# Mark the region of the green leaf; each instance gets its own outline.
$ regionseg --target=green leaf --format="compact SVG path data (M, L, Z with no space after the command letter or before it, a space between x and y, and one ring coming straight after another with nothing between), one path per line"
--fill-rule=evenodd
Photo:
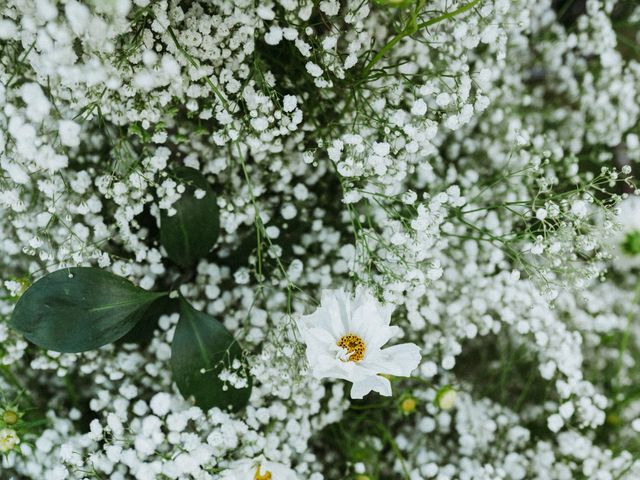
M169 315L177 312L179 307L177 299L173 299L167 296L164 296L154 301L149 307L145 309L136 325L125 335L118 340L116 344L135 343L141 346L147 346L153 338L154 332L158 327L159 318L163 315Z
M181 197L172 207L177 211L173 216L168 216L166 209L161 211L160 234L160 240L167 252L169 258L182 267L189 267L208 254L215 243L219 233L219 211L215 195L206 179L199 171L188 167L181 167L173 171L174 176L185 185L186 190ZM203 198L197 199L194 194L196 190L203 190L205 193Z
M54 351L75 353L94 349L117 340L131 330L151 304L166 293L150 292L135 286L125 279L98 268L77 267L62 269L51 273L39 279L21 296L12 314L11 325L33 343L43 348Z
M193 396L197 405L205 410L214 407L224 409L239 410L247 404L251 390L251 379L245 366L240 373L249 377L248 387L238 389L226 384L218 377L221 371L230 367L234 360L242 360L242 350L229 331L218 321L212 317L196 310L182 297L180 303L180 318L175 330L172 346L172 356L171 360L174 380L183 396L188 397Z

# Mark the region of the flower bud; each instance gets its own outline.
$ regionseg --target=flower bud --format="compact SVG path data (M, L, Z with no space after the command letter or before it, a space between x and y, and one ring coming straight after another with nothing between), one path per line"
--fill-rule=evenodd
M7 425L14 425L18 422L19 418L19 416L15 411L11 410L5 410L2 416L2 418L3 422Z
M450 386L445 386L440 389L436 394L435 403L440 409L445 410L451 410L454 406L457 396L457 391Z
M408 415L412 413L416 410L417 404L417 400L413 397L410 396L402 400L400 404L400 408L402 412L406 415Z

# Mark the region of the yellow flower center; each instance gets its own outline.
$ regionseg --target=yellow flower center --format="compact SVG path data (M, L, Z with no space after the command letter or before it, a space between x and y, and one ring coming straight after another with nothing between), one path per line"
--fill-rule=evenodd
M364 357L366 349L365 343L362 338L356 335L352 334L348 334L341 337L337 343L338 346L346 350L348 355L348 361L356 362L361 361Z
M404 399L401 404L401 408L403 412L403 413L408 414L412 413L416 410L417 404L416 400L412 397L411 397Z
M271 480L272 478L272 473L269 471L267 471L263 474L260 473L261 467L262 466L258 465L254 476L254 480Z

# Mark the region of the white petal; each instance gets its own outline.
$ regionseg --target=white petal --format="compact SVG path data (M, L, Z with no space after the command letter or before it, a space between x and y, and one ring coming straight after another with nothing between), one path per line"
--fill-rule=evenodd
M399 376L410 376L411 372L416 369L421 360L420 348L416 345L412 343L404 343L384 349L368 357L362 363L364 367L375 370L379 373L389 374Z
M320 328L310 328L303 333L303 335L305 342L308 345L320 344L323 348L330 346L337 346L337 340L331 333L324 329Z
M354 304L358 306L363 305L369 305L376 309L379 322L384 325L390 325L391 315L395 309L395 306L391 304L382 304L367 290L363 287L359 286L356 290Z
M348 293L341 289L335 290L326 290L321 293L321 305L330 309L335 309L346 322L352 309L351 306L351 299Z
M360 381L354 382L350 394L352 399L362 399L367 394L372 391L375 391L384 396L391 396L392 393L390 381L382 376L376 375L366 377Z
M312 369L312 375L316 378L337 378L353 382L357 382L369 376L375 375L377 372L372 371L362 367L360 363L345 361L323 354L314 357L313 359L309 358L309 362Z
M338 311L339 307L335 305L331 307L322 304L316 311L309 315L303 316L299 321L300 328L301 332L306 329L307 330L315 328L323 329L329 332L338 338L344 334L345 328L339 315L334 312Z
M352 314L349 328L350 332L358 335L368 344L373 336L380 330L382 326L378 314L377 309L368 303L357 308Z
M298 321L298 327L301 332L313 328L318 327L322 322L322 311L319 309L313 313L309 315L305 315L301 317Z
M367 350L371 353L377 351L399 332L401 332L401 328L394 326L381 326L381 325L372 332L366 343Z
M327 378L338 378L348 380L350 380L348 373L343 370L334 358L322 355L309 360L311 367L311 372L314 378L318 379Z
M331 290L322 292L321 304L321 308L326 316L327 321L333 334L338 337L348 333L350 314L350 301L348 296L343 290Z

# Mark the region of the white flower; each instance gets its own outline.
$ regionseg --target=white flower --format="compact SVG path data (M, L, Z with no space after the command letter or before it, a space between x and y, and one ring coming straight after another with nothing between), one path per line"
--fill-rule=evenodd
M399 327L389 325L393 307L380 304L369 292L359 289L353 298L343 290L328 290L323 292L320 306L313 314L302 317L300 321L300 330L307 347L307 356L314 378L339 378L353 382L351 398L360 399L373 390L385 396L391 396L391 383L382 374L401 376L409 376L418 365L421 358L419 347L411 342L382 349L385 344L400 331Z
M281 41L283 37L283 33L282 29L276 26L272 26L269 31L265 35L265 42L270 45L277 45Z
M0 430L0 453L6 453L14 449L20 442L20 439L14 429L5 428Z
M322 76L323 72L322 68L316 64L310 61L305 64L307 70L312 76L317 78L321 76Z
M545 220L547 216L548 213L546 209L542 208L540 208L536 210L536 218L541 221Z
M297 474L290 468L283 464L266 460L264 457L260 457L250 460L242 460L234 463L231 468L222 472L220 479L223 480L298 480Z
M161 416L165 416L169 412L170 408L171 396L166 393L162 392L155 395L150 402L150 406L152 410L156 415Z
M416 116L420 116L424 115L427 111L427 106L423 99L417 99L413 104L411 111L412 114Z
M81 127L75 122L71 120L60 120L58 124L58 131L61 143L66 146L73 147L77 147L80 143L80 137Z
M438 393L436 398L438 406L443 410L448 411L446 410L451 410L454 406L455 402L457 398L457 392L453 388L447 387Z
M563 427L564 423L564 421L562 417L558 414L553 414L547 419L547 423L549 430L550 430L555 433L556 433Z
M285 95L283 99L283 108L285 112L292 112L297 106L297 98L293 95Z
M582 200L576 200L571 207L571 211L575 216L579 218L585 218L588 212L588 206L586 202Z

